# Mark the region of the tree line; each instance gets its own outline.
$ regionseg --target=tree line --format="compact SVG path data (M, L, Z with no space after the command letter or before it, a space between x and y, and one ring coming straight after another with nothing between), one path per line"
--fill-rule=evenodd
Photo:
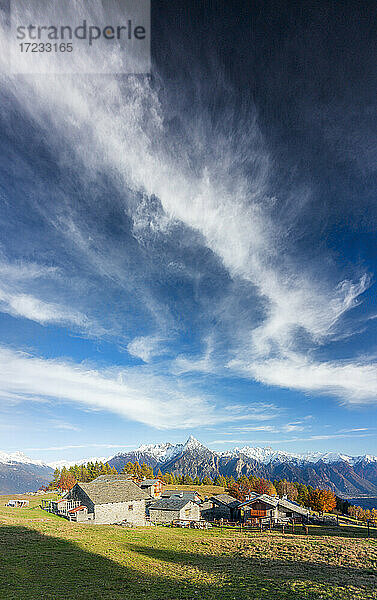
M254 493L260 494L277 495L280 497L286 496L288 500L295 502L301 506L308 508L321 513L326 512L332 512L337 506L337 500L335 494L330 490L315 488L311 486L296 482L292 482L285 479L271 481L266 479L253 476L248 477L242 476L231 486L229 486L229 493L243 502L249 496Z
M68 468L64 467L62 469L56 468L54 474L52 482L48 485L47 490L53 490L60 489L64 490L71 489L76 482L88 483L101 475L112 474L118 474L117 470L113 467L112 467L107 463L96 461L95 463L89 462L85 465L80 465L76 464Z
M252 493L285 496L290 500L304 507L320 512L332 512L335 508L340 512L346 512L354 508L360 509L359 513L363 510L359 507L352 507L345 501L338 499L332 491L317 488L307 485L282 479L273 481L252 475L248 477L244 475L236 479L232 477L218 476L214 478L207 476L200 478L196 475L193 479L190 475L176 475L170 472L162 474L160 468L155 476L153 468L144 463L141 465L137 462L127 462L120 473L132 475L136 481L156 477L162 480L167 485L212 485L221 486L228 490L228 493L241 501L245 501ZM47 489L71 489L76 482L88 483L101 475L112 474L118 474L118 470L107 463L96 461L95 463L90 462L85 465L74 465L68 468L55 469L54 478Z
M373 508L374 509L365 509L359 506L350 505L348 509L348 514L355 519L360 520L365 522L370 521L377 526L377 509Z

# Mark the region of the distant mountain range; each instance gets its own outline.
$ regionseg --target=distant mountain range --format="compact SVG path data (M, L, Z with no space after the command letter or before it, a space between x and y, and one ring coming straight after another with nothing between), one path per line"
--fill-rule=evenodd
M209 449L191 436L186 443L173 445L169 443L150 445L143 445L131 452L119 453L111 458L94 458L76 461L81 464L96 460L107 461L118 470L122 469L127 462L144 462L163 473L172 471L175 475L208 476L213 478L219 475L238 477L244 474L248 476L252 474L273 480L284 478L289 480L331 489L338 495L351 498L361 496L377 497L377 456L366 455L353 457L345 454L313 452L298 454L265 448L247 446L226 452L216 452ZM62 460L48 464L33 460L21 453L6 454L0 452L0 493L9 493L25 491L34 491L51 479L54 467L70 466L73 462Z
M128 461L145 463L164 473L171 472L178 476L184 474L201 477L208 476L213 478L219 475L238 477L242 475L248 476L252 474L273 480L284 478L289 480L331 489L337 494L344 497L377 496L377 457L368 455L354 457L345 454L313 452L297 454L267 448L251 447L236 448L227 452L213 452L191 436L186 443L174 445L170 444L143 445L131 452L117 454L108 463L120 470Z
M0 493L4 494L19 493L31 491L35 491L43 485L45 485L51 481L53 473L53 469L48 465L40 461L29 458L21 452L17 452L8 454L4 452L0 452Z

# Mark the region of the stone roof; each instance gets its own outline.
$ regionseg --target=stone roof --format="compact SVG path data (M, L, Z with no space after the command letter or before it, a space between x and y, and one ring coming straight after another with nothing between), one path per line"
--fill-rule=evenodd
M89 483L82 483L76 484L81 488L94 504L99 504L114 503L145 499L145 500L149 499L149 495L142 490L133 482L129 480L113 480L109 481L96 479Z
M186 498L182 498L174 496L169 498L165 498L161 499L150 505L149 510L165 510L169 511L170 510L175 511L180 510L188 504L191 500Z
M142 481L139 484L140 487L148 487L153 485L159 482L161 480L157 479L146 479Z
M241 504L240 501L233 497L227 494L216 494L218 495L211 496L211 501L212 499L215 503L217 502L224 505L228 506L229 508L233 508L237 507Z
M278 502L278 506L281 507L288 509L290 511L295 512L302 515L308 515L310 511L307 509L298 505L298 504L292 502L288 500L282 499L281 498Z
M107 481L109 482L123 480L133 480L134 476L130 474L122 473L118 474L106 474L98 476L94 481Z
M279 499L275 497L266 494L262 494L254 497L240 504L241 507L245 506L250 505L258 501L263 502L271 506L277 507L276 506L278 505Z
M162 494L162 499L166 498L177 497L183 498L195 502L198 497L200 498L200 494L197 491L193 490L182 490L184 491L176 490L165 490Z

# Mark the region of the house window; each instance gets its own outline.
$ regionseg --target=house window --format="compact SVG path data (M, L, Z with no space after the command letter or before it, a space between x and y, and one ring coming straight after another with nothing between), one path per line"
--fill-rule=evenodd
M131 503L128 507L128 510L131 511L133 510L133 506Z

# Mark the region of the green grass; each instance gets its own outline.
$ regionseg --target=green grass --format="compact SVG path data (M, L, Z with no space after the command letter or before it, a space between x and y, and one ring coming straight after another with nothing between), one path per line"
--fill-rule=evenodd
M0 600L243 600L318 600L322 599L357 600L376 600L377 532L373 531L373 538L367 539L365 528L350 527L332 528L310 526L310 536L303 536L302 528L297 526L294 535L275 532L257 532L243 533L223 528L204 531L157 527L128 529L111 526L79 525L46 513L35 506L41 499L31 497L33 505L28 509L4 508L5 498L0 496Z

